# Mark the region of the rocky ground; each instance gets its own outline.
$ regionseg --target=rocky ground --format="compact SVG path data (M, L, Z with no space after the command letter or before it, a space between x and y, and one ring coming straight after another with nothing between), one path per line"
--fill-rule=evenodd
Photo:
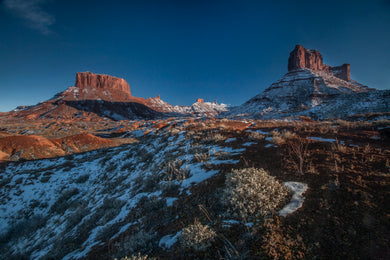
M226 259L247 258L327 258L385 259L389 257L389 218L390 146L389 122L385 120L370 122L350 122L341 120L314 122L304 118L300 121L273 121L187 118L173 119L149 121L62 122L46 120L32 123L3 124L0 134L1 151L6 162L0 163L0 201L1 234L0 245L2 257L21 259L29 258L40 259L60 258L71 259L111 259L140 254L163 259L174 258ZM285 188L290 181L307 187L302 196L290 189L284 196ZM52 149L62 149L67 154L44 153L46 141ZM283 215L289 202L295 202L297 206ZM15 138L22 138L22 142L14 142ZM275 196L281 199L270 203ZM40 145L33 150L26 147ZM30 157L23 157L28 149ZM303 195L303 205L298 204ZM244 178L247 171L250 178Z

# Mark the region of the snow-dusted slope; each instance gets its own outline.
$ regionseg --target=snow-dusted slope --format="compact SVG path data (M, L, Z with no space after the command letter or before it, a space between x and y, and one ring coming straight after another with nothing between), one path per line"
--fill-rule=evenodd
M388 93L384 91L375 91L352 80L346 81L325 72L306 69L301 69L288 72L283 78L274 83L263 92L248 101L242 105L231 109L228 115L244 115L252 117L265 118L276 118L301 115L311 115L318 114L317 118L344 117L351 114L373 112L385 112L390 110L386 105L389 101ZM381 100L384 102L377 102Z
M189 188L217 174L218 170L209 169L213 165L238 163L227 156L241 153L244 149L201 144L186 136L185 131L171 136L168 132L157 134L152 133L140 138L139 143L55 159L50 159L5 165L0 170L0 259L79 259L87 256L94 246L102 246L126 232L136 239L137 234L142 235L142 239L157 245L163 235L151 230L144 222L144 215L134 210L140 203L149 215L155 213L147 207L172 207L179 196L190 194ZM132 243L122 247L129 252L142 249L142 244ZM196 159L200 153L208 153L207 159L203 160ZM166 220L168 225L176 219L176 212Z

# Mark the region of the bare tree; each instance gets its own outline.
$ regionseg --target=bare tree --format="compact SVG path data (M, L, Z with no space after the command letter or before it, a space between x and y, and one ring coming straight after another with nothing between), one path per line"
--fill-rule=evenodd
M287 150L288 154L291 159L292 163L297 167L298 173L303 174L305 168L305 164L309 156L308 147L310 142L309 140L304 138L297 137L295 138L289 139L286 144L287 146Z

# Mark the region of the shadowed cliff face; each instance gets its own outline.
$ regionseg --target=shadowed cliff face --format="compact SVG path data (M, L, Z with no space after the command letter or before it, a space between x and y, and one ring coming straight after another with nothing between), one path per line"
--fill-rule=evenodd
M288 71L296 70L301 69L310 69L316 71L322 71L330 74L344 80L349 81L351 80L350 75L350 64L344 64L340 66L334 67L328 65L323 63L323 59L322 56L318 50L309 50L300 45L296 45L294 49L290 54L288 62Z
M66 101L66 105L74 108L80 111L90 112L95 114L101 117L109 118L113 120L123 120L146 119L151 119L168 117L171 114L159 112L150 108L144 104L133 102L116 102L89 100L83 100L81 101Z

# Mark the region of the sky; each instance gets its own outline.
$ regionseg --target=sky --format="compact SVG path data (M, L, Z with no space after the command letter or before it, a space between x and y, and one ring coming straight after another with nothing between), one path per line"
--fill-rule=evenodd
M45 100L75 84L76 72L88 71L124 78L130 85L132 95L146 98L160 95L163 100L173 105L191 105L198 98L238 106L261 92L286 73L288 57L296 44L300 44L309 49L320 50L326 64L333 66L351 63L351 77L361 83L379 89L390 89L390 0L352 1L306 1L204 0L158 1L146 0L132 1L66 0L0 0L0 111L9 111L20 105L32 105Z

